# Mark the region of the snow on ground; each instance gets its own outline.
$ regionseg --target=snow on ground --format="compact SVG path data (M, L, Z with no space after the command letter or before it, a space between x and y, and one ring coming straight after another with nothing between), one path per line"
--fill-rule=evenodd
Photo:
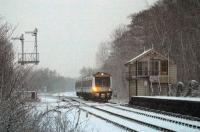
M124 104L128 104L129 100L127 99L123 99L111 98L111 100L107 101L111 103L122 104L123 105Z
M123 129L112 124L101 119L87 113L82 111L81 114L81 120L86 121L86 130L87 132L91 131L96 132L113 132L111 131L116 132L122 132L126 131L124 130Z
M80 123L80 128L83 129L88 132L112 132L110 131L117 132L121 132L125 131L125 130L112 124L94 116L95 115L91 115L84 111L78 111L81 109L79 109L75 106L72 110L68 111L70 109L68 108L61 108L60 110L62 114L65 114L65 118L70 121L72 126L75 126L77 121ZM40 101L37 105L36 110L42 112L46 110L54 109L55 108L59 106L68 106L67 102L62 102L59 98L59 96L65 96L76 97L76 96L75 92L62 92L64 93L48 94L41 94L39 95ZM161 126L169 128L173 128L174 130L181 131L186 130L184 126L180 128L176 128L176 126L171 123L166 122L155 119L150 118L139 115L135 115L132 113L111 108L103 105L103 103L96 103L88 101L88 103L87 104L107 110L112 112L121 114L128 117L132 117L137 119L144 120L150 122L148 123L153 122L160 125ZM139 126L133 125L134 124L128 122L124 122L120 119L116 119L116 117L112 117L109 115L105 115L105 117L120 123L120 122L127 125L131 127L138 127L138 129L143 130L144 128ZM95 113L97 111L92 111L92 109L88 107L81 107ZM167 97L154 96L154 98L161 98L165 99L170 97ZM49 113L51 117L58 115L54 113L53 113ZM179 97L178 98L182 100L189 98ZM172 99L177 99L177 97L171 97L169 98ZM74 103L73 105L78 105ZM101 115L102 115L106 113L102 113ZM199 100L197 99L195 98L195 100ZM123 103L125 102L121 102L119 103ZM116 102L116 99L115 101L112 102ZM192 130L193 129L189 130L192 131Z
M79 121L81 129L82 129L87 132L112 132L110 131L117 132L124 132L125 130L112 124L94 116L87 113L83 111L81 111L80 114L80 119ZM38 112L43 112L48 109L49 110L57 107L58 106L66 106L66 102L61 102L58 97L55 96L58 94L53 94L53 96L49 95L42 94L44 95L40 95L39 97L41 101L35 106L37 106L36 109ZM78 110L79 109L75 108L68 112L68 109L61 109L59 110L63 113L66 113L66 118L70 121L73 126L75 126L78 119ZM64 92L66 93L62 93L62 95L69 96L75 96L75 94L74 93ZM49 113L51 114L47 116L50 116L51 118L56 115L53 113Z
M54 96L65 96L72 97L76 97L76 92L75 91L73 92L63 92L51 94Z
M153 130L153 129L148 127L141 124L136 123L122 118L106 113L99 110L94 109L90 107L84 107L82 108L90 112L95 114L100 115L104 118L108 119L116 123L121 124L131 129L142 132L149 132L149 131L153 132L157 132L159 130ZM101 107L103 107L102 105Z

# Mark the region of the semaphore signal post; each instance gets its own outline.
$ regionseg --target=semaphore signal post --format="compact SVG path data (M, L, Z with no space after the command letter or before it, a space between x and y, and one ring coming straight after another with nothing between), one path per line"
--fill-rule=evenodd
M37 41L38 29L36 28L32 31L28 31L24 33L29 34L31 34L34 38L34 51L30 53L25 53L24 50L24 34L23 34L19 37L11 38L14 40L20 40L22 45L22 49L21 53L18 54L18 63L22 65L27 64L36 64L36 66L39 62L39 57Z

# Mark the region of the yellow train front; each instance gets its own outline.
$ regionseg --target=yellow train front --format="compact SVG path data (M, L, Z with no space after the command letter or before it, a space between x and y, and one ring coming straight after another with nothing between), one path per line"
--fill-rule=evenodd
M107 101L111 99L112 93L111 82L112 78L110 74L102 72L98 72L92 75L89 75L82 78L77 81L76 82L75 87L77 96L80 96L84 98L85 99L89 99L101 101Z

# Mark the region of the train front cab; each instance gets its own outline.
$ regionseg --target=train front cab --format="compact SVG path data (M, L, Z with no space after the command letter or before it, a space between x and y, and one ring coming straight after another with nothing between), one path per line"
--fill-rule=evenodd
M107 73L97 72L99 73L94 74L93 77L94 75L93 82L91 92L92 98L93 98L106 101L110 100L112 95L111 82L112 78L111 80L111 75Z
M76 82L75 86L76 90L76 92L77 96L82 97L87 100L89 99L101 101L106 101L110 100L112 95L112 91L111 86L112 86L111 81L111 75L107 73L97 72L98 73L91 75L93 76L87 76Z
M95 99L100 101L103 100L101 101L106 101L106 102L111 99L112 93L112 92L111 88L107 88L107 90L104 90L104 91L100 89L104 89L100 87L96 88L97 87L91 89L99 89L92 92L91 91L91 95L92 99Z

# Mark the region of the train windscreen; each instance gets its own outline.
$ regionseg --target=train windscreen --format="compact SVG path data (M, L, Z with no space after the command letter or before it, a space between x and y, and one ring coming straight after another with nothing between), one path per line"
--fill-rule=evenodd
M95 83L96 87L110 87L110 77L95 77Z

